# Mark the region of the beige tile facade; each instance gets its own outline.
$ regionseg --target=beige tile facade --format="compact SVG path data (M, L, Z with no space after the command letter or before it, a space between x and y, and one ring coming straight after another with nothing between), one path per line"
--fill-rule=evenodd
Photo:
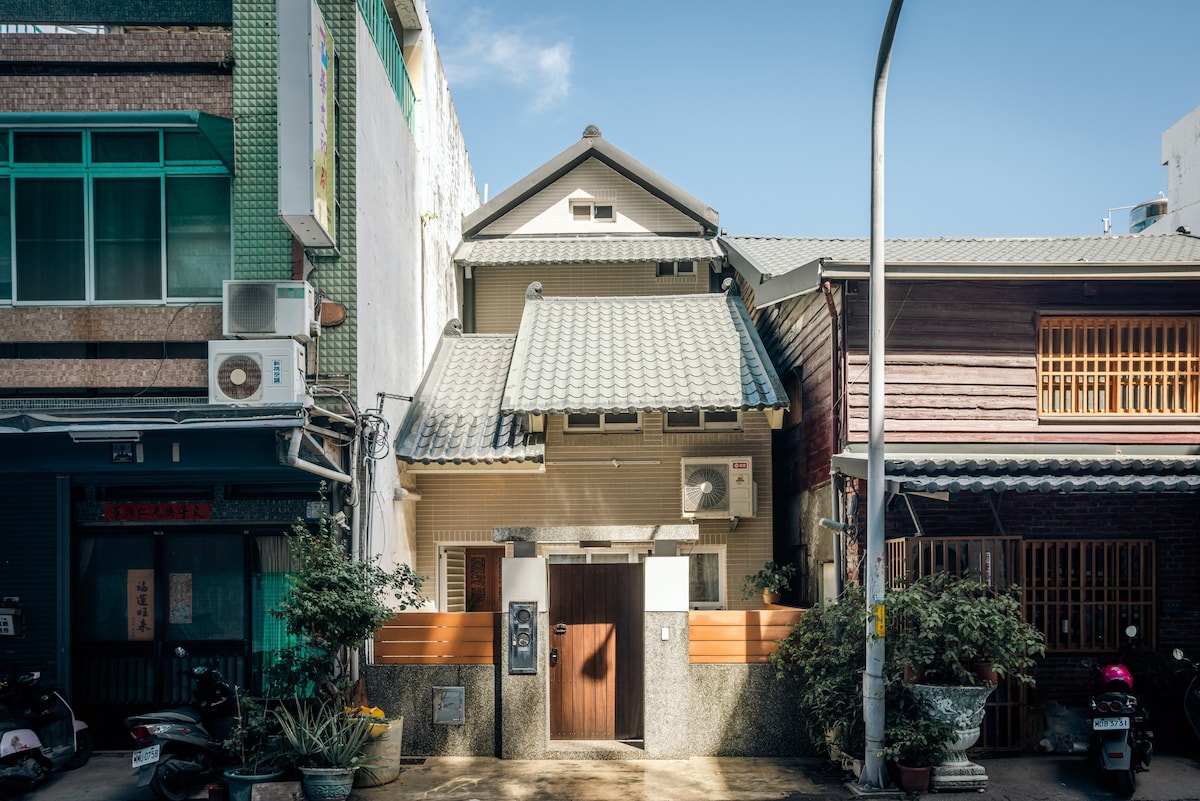
M681 516L680 458L694 456L752 456L757 496L756 517L741 520L731 533L729 520L698 520L702 545L725 545L726 608L739 609L761 607L760 598L741 599L742 578L772 559L772 527L771 432L762 412L743 412L743 431L723 433L662 433L662 413L644 414L642 433L580 435L563 433L561 415L547 419L546 473L521 474L486 468L473 472L416 473L416 485L422 499L416 503L417 539L417 571L431 578L426 587L430 598L437 598L438 546L446 544L491 543L494 526L673 525L690 522ZM612 466L613 459L655 463Z

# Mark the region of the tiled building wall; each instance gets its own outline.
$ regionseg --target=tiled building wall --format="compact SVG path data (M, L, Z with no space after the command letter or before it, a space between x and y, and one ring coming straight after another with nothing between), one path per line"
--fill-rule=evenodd
M698 263L696 275L657 278L655 264L641 264L591 265L560 265L478 268L474 270L474 289L476 300L476 333L517 333L524 306L526 291L532 282L541 282L543 297L580 296L585 297L695 294L709 291L713 273L706 263Z
M0 75L0 111L38 112L63 111L198 110L225 117L232 116L232 39L228 33L144 33L130 34L6 34L0 56L0 65L6 67Z
M755 518L742 519L732 532L728 520L698 520L702 544L726 545L726 607L735 609L761 607L761 598L741 599L742 579L772 559L771 431L762 412L743 413L744 431L726 433L662 433L662 414L644 414L644 432L626 434L564 435L561 416L551 415L547 421L547 468L544 474L517 474L500 469L482 470L476 477L459 473L417 474L417 487L422 499L416 503L418 545L416 571L431 578L426 587L430 598L437 598L437 545L445 543L492 542L492 527L600 525L676 525L689 522L681 516L680 458L696 456L752 456L758 503ZM612 459L657 462L613 467ZM593 462L597 464L563 464L572 462Z

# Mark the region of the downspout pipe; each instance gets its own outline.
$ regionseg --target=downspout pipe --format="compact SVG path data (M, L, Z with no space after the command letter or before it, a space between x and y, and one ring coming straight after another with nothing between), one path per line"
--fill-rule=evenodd
M869 314L870 325L869 366L867 569L866 599L872 612L866 622L865 670L863 680L863 708L865 735L865 758L857 787L860 794L887 793L892 787L881 752L885 744L885 722L884 667L886 636L884 603L885 583L884 558L884 457L885 339L884 334L885 286L884 231L884 127L887 81L894 37L903 0L891 0L877 60L873 98L872 131Z
M299 457L299 451L303 435L300 430L292 430L291 437L285 461L288 465L339 483L349 484L353 483L351 476L343 472L320 466Z

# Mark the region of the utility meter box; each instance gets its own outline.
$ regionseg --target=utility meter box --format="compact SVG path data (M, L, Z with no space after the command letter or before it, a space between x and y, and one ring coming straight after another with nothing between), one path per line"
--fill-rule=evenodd
M537 602L509 602L509 674L537 674Z

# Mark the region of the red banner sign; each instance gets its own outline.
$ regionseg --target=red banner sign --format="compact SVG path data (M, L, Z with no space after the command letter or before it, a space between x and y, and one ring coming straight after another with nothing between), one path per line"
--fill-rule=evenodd
M121 503L105 504L103 508L103 518L107 521L211 520L211 504L199 502L169 503Z

